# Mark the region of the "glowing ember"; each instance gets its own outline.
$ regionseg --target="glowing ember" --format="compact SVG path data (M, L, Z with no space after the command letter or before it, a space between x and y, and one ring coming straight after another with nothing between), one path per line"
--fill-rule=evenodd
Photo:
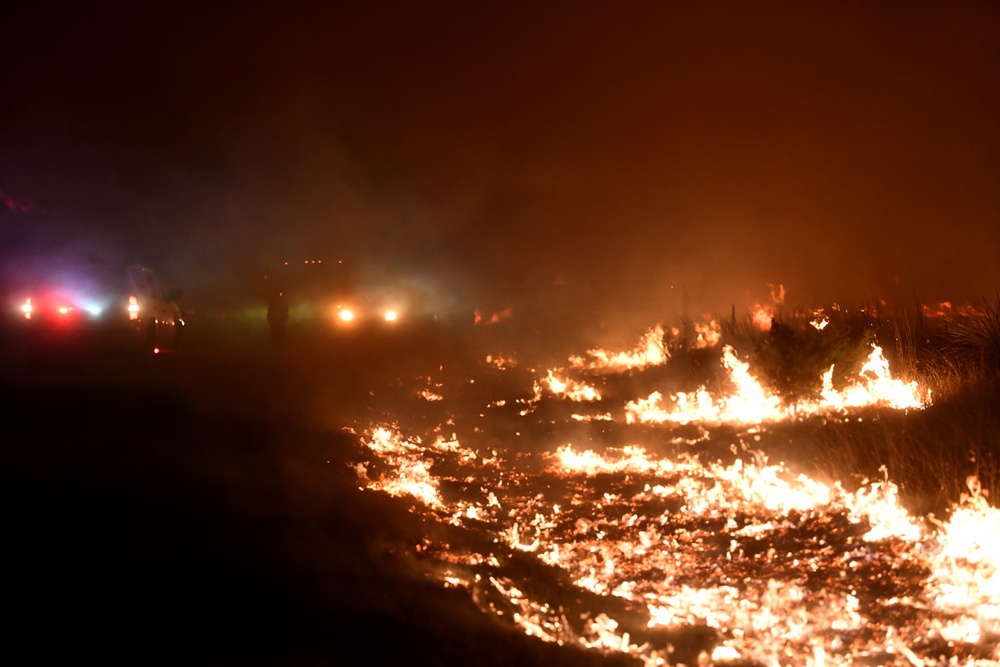
M495 355L487 355L485 360L486 364L494 367L503 370L517 366L517 359L512 357L507 357L501 354Z
M423 389L418 392L419 396L425 400L430 401L439 401L444 399L440 394L435 393L428 389Z
M474 308L473 319L475 325L483 324L494 325L509 319L513 317L513 309L508 307L492 313L484 313L478 308Z

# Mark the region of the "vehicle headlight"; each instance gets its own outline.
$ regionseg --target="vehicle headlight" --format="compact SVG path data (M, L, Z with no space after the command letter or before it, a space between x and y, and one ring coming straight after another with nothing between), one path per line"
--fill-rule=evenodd
M100 304L93 302L82 304L82 308L92 317L98 317L103 313L103 308Z

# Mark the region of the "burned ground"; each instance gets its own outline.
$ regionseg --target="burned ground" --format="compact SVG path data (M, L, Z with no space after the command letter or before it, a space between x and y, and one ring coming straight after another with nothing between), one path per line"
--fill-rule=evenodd
M1 386L5 418L0 429L0 482L5 558L6 659L30 657L32 662L91 658L114 664L356 664L358 660L415 664L609 664L608 659L543 644L483 615L464 594L425 580L399 553L409 553L420 534L420 521L392 500L359 489L346 460L356 441L348 434L318 425L316 401L323 399L322 422L349 422L371 388L392 382L396 370L424 362L417 350L384 342L382 346L276 350L263 346L193 348L183 354L141 359L64 359L33 369L6 355Z

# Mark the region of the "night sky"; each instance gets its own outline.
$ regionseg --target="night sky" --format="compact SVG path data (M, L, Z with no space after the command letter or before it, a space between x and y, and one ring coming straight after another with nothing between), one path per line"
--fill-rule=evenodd
M249 3L123 5L19 2L5 10L0 48L4 81L0 120L0 240L8 257L58 248L99 248L156 265L194 300L237 294L265 265L298 258L347 258L369 276L420 284L457 308L513 306L516 313L569 310L603 320L656 321L743 306L769 297L768 284L784 284L789 305L856 304L884 298L904 304L994 297L1000 282L1000 6L994 2L637 2L365 2L309 11L285 1L254 10Z

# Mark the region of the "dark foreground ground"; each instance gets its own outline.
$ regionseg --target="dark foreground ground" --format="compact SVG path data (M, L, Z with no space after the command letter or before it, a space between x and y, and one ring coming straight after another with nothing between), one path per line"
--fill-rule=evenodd
M25 360L6 348L0 368L0 521L3 537L3 663L51 664L64 661L112 664L273 665L407 664L412 665L607 664L597 656L547 645L511 630L476 609L465 594L423 580L400 554L421 535L415 519L383 496L359 490L347 461L356 441L335 425L354 423L367 395L396 376L475 353L458 341L429 331L390 341L292 341L286 350L275 349L265 340L193 339L187 351L144 358L72 355L64 359Z

